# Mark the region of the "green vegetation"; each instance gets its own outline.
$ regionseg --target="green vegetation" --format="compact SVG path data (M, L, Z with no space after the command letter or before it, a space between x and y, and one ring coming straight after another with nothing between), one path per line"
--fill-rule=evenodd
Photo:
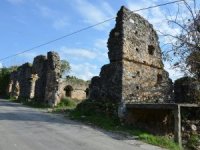
M1 82L0 87L0 96L7 98L8 97L7 93L7 89L9 84L10 77L10 73L16 70L17 70L18 67L16 66L12 66L8 68L4 67L0 69L0 84Z
M139 135L138 135L140 140L144 141L145 142L153 145L157 145L162 147L165 148L172 150L180 150L179 146L174 142L173 143L172 139L166 137L160 136L156 136L149 134L144 133Z
M137 136L139 140L141 140L147 143L165 148L172 150L180 150L179 146L171 139L167 137L160 136L156 136L152 135L145 131L134 129L133 127L121 124L119 119L114 115L111 115L107 113L99 112L94 111L88 107L90 109L80 109L80 106L77 107L77 108L70 112L70 115L69 115L71 119L79 120L86 123L91 124L94 126L95 126L114 132L126 134L133 136Z
M70 75L66 76L66 80L71 82L79 84L83 83L83 84L89 81L85 81L74 76L68 76Z
M22 104L30 107L37 108L42 108L40 109L45 108L50 108L47 104L39 102L32 100L34 101L21 101Z
M200 136L196 134L195 134L191 135L191 136L188 141L187 143L187 147L193 150L199 149L198 148L199 145L200 147Z
M53 108L52 112L59 113L66 113L76 108L76 107L79 102L78 100L71 99L67 98L63 98L65 99L62 99L60 103L55 107Z
M61 60L61 74L64 75L70 72L71 68L71 67L68 61L64 60Z

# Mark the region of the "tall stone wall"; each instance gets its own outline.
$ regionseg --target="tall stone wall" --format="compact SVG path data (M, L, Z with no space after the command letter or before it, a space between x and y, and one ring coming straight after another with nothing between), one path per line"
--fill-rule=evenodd
M167 102L171 99L170 95L172 91L172 81L169 79L168 74L163 68L164 66L162 61L161 50L159 46L158 37L155 30L154 30L152 25L147 21L139 15L134 13L130 11L123 7L118 14L122 18L118 17L119 21L117 21L116 27L118 26L122 26L123 30L117 31L121 34L123 34L122 56L123 68L123 74L122 79L123 81L122 100L129 103L136 102L136 103L140 102L144 103L149 102L147 103ZM122 24L117 22L123 22Z
M18 68L18 80L20 89L19 98L22 99L31 99L32 97L31 91L32 87L32 68L31 64L27 63L24 64Z
M8 94L9 92L10 97L17 99L18 99L20 91L19 83L18 78L18 71L15 71L11 73L10 78L9 89Z
M164 69L161 54L161 50L159 46L158 37L152 25L147 21L139 15L132 12L126 8L122 7L117 15L115 28L110 32L110 36L108 40L108 47L109 51L108 53L110 64L104 65L101 70L99 77L94 77L91 82L90 89L90 99L101 101L112 101L116 102L120 104L133 103L159 103L168 102L171 100L172 86L172 81L169 79L168 74Z
M46 85L46 81L47 65L47 57L42 55L35 57L33 63L33 72L38 75L38 80L36 81L35 90L35 100L39 101L40 102L44 102L45 94Z
M58 102L59 104L60 99L59 86L61 75L61 63L60 58L58 54L59 53L53 52L48 52L47 57L47 66L46 81L45 96L45 101L49 103L48 104L52 106L57 105Z

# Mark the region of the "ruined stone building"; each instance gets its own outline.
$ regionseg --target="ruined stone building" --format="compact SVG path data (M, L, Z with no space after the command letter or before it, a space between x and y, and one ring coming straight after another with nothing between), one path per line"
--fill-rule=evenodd
M109 64L103 66L99 76L92 78L90 89L90 99L100 100L114 101L121 104L130 103L163 103L171 101L172 81L169 79L168 74L164 69L161 54L161 50L159 46L158 37L152 25L141 16L132 12L123 6L117 14L116 23L114 29L110 32L110 36L108 40L108 47L109 51L108 54L110 62Z
M28 100L33 99L36 101L47 103L52 106L56 105L60 100L59 86L61 74L60 69L61 64L59 55L55 52L47 52L47 57L41 55L34 58L33 65L26 63L21 66L17 69L17 71L12 72L10 77L9 92L11 97L14 97L20 99L24 99Z
M88 82L81 80L75 79L77 80L72 80L69 78L65 78L67 79L63 79L60 84L60 90L59 90L61 93L61 97L63 98L68 97L74 99L81 100L85 100L88 96L89 91L88 87L88 85L89 87Z
M8 93L11 97L22 100L33 100L39 102L48 104L51 106L55 106L64 98L68 97L73 99L82 100L86 99L88 95L88 82L85 81L80 79L73 80L69 78L70 79L61 79L61 63L59 55L55 52L49 52L48 51L47 56L40 55L35 57L32 65L28 63L26 63L20 66L17 70L17 71L12 72L10 78L10 83L8 89Z

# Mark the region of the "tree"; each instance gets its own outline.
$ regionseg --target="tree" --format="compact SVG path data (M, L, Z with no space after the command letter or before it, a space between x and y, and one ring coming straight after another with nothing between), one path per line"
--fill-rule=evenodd
M61 60L61 74L64 75L70 72L71 68L71 67L68 61L64 60Z
M7 96L7 90L10 80L10 73L16 70L17 70L18 67L16 66L12 66L8 68L4 67L0 69L0 96L5 96L3 97Z
M162 33L165 36L173 37L175 42L167 43L170 44L172 49L169 49L171 50L165 52L165 58L169 56L173 57L175 61L174 63L174 67L177 68L181 68L182 71L185 71L186 74L188 74L192 75L198 79L200 79L200 12L198 8L196 6L196 1L194 0L190 4L188 3L184 0L184 3L187 9L188 14L186 15L180 14L180 12L178 9L175 19L168 20L170 24L175 25L173 26L179 27L180 31L181 32L177 35L167 34ZM187 16L184 19L183 16ZM171 55L168 54L171 53Z

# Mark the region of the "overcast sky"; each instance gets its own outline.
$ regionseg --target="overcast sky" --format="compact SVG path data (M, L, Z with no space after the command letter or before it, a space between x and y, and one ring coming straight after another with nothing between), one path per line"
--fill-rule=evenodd
M0 58L2 58L25 50L41 44L79 29L102 21L115 16L120 7L124 5L130 9L133 10L171 1L173 0L119 0L115 1L107 0L0 0L0 34L1 32L0 43ZM2 62L3 66L19 65L28 61L32 62L33 57L40 54L46 54L46 52L53 50L59 53L62 59L67 59L70 63L72 68L71 75L75 75L83 79L87 80L96 75L99 75L100 69L103 65L108 63L107 48L107 41L110 31L114 26L116 20L113 20L104 24L71 36L46 46L41 47L29 52ZM168 6L161 7L139 12L137 12L147 19L153 24L155 29L167 33L171 33L178 34L180 30L176 27L170 27L166 18L173 18L178 7L176 3ZM171 79L175 79L181 76L180 72L169 69L170 67L169 63L165 63L165 67L169 71ZM160 37L160 42L161 48L169 39ZM180 2L181 9L184 9Z

